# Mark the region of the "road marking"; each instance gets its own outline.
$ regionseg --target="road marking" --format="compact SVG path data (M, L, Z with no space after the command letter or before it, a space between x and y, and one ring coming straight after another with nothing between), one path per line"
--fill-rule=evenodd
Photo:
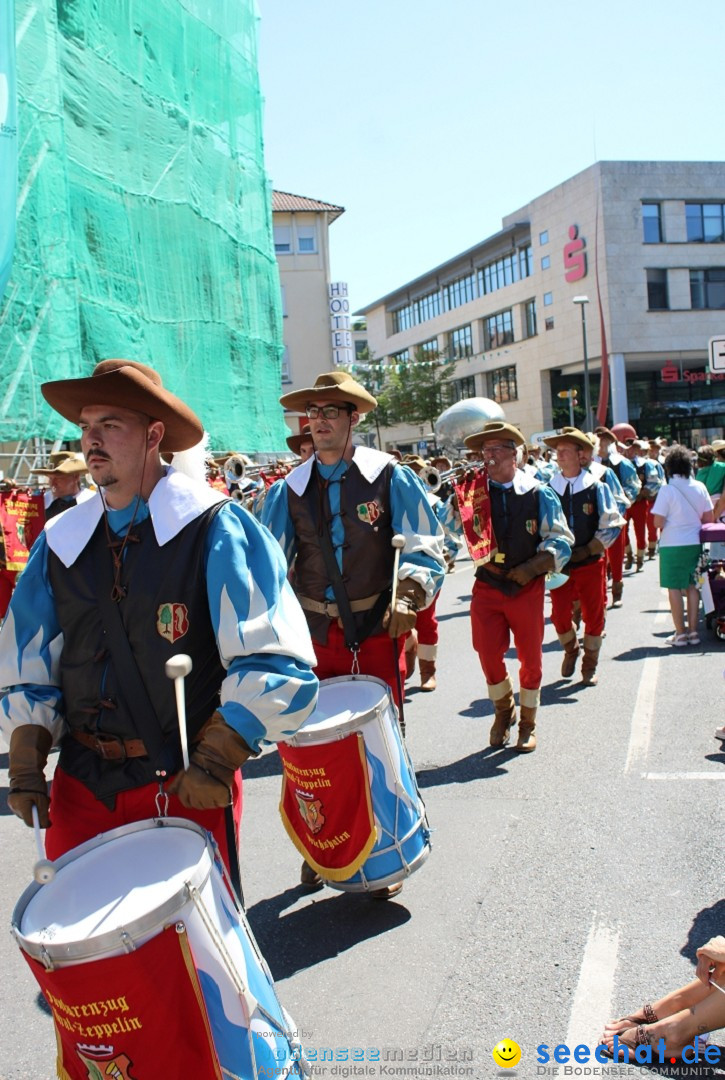
M574 994L566 1040L566 1045L572 1047L579 1044L596 1046L604 1024L611 1018L613 986L617 963L619 932L599 922L596 912L584 951L578 983Z
M664 773L642 773L641 778L649 780L721 780L725 780L725 772L718 773L710 772L666 772Z
M624 770L625 774L631 771L638 761L646 757L651 739L655 700L660 658L656 656L650 656L645 659L631 722L630 738Z

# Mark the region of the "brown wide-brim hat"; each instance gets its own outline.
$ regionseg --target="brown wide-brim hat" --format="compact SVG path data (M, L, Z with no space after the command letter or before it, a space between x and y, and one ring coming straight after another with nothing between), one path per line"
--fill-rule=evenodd
M711 445L713 449L717 452L725 450L725 440L721 439L717 439L712 441Z
M306 441L312 442L312 435L309 425L306 425L299 434L289 436L286 440L287 445L294 454L299 455L300 453L302 443Z
M418 455L409 454L403 456L402 464L406 465L414 469L422 470L428 467L426 461Z
M58 452L49 456L50 465L46 468L40 468L32 470L34 474L41 476L84 474L88 472L88 468L82 455L69 452ZM60 458L62 454L62 460L53 460Z
M484 425L481 431L468 436L464 440L466 447L474 451L480 449L486 441L497 439L507 441L513 441L516 447L525 445L525 439L522 433L512 425L502 421L490 421Z
M618 438L611 429L604 426L600 426L595 429L594 434L599 437L603 436L611 440L613 443L618 444L619 442Z
M295 391L280 397L280 403L285 409L303 411L312 399L324 399L334 404L348 402L354 405L357 412L364 415L377 407L377 400L345 371L335 371L318 375L313 387Z
M547 437L542 440L548 448L555 449L560 441L566 440L574 442L583 449L588 450L592 450L593 446L591 441L586 434L579 429L569 426L565 426L557 431L554 435Z
M164 388L160 377L156 371L144 364L123 359L109 359L98 363L89 377L48 382L41 385L41 392L50 405L66 419L76 424L80 423L81 409L91 406L103 406L120 407L146 414L152 419L161 421L166 429L159 448L161 452L179 452L198 444L203 437L203 425L197 415L180 399Z

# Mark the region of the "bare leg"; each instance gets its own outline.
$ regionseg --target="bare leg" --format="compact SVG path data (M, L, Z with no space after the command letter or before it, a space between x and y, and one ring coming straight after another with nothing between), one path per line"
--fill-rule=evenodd
M697 629L699 614L700 597L698 589L694 586L690 586L687 591L687 616L688 628L690 632L695 632Z
M683 598L681 590L675 589L668 589L669 602L676 634L684 634L686 630L684 618L684 607Z
M706 994L705 998L692 1006L681 1010L645 1028L651 1042L654 1047L660 1038L664 1040L667 1055L679 1056L685 1046L692 1044L697 1036L713 1031L725 1026L725 995L700 983ZM635 1046L636 1034L636 1026L622 1031L606 1031L601 1041L611 1050L615 1036L623 1043L631 1047Z
M693 981L652 1003L652 1008L659 1021L685 1009L690 1009L712 993L712 989L697 978ZM604 1029L605 1033L622 1031L632 1027L632 1023L641 1024L648 1023L645 1016L641 1009L636 1011L629 1016L607 1024Z

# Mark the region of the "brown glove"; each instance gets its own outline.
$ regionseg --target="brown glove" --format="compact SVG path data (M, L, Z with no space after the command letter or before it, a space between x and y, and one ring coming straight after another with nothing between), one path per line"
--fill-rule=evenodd
M381 623L391 638L396 638L406 633L415 626L417 613L425 605L426 593L422 586L410 577L398 582L394 611L389 604Z
M545 550L538 552L530 559L508 571L505 577L523 587L535 578L554 569L555 562L553 553Z
M35 724L27 724L15 728L10 737L9 768L9 784L8 807L30 827L33 827L32 806L37 805L40 828L49 827L49 800L44 771L52 744L52 736L46 728Z
M176 795L187 809L203 810L224 807L231 804L231 788L235 772L253 753L239 734L228 725L219 712L215 712L202 730L202 737L191 755L189 769L178 773L167 789L168 793Z
M593 538L588 544L578 546L573 548L569 563L575 565L593 556L596 556L604 552L604 547L599 539Z

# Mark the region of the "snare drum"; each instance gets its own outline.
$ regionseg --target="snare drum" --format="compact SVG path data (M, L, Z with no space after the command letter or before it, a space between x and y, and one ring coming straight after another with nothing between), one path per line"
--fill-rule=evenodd
M108 832L66 853L55 862L56 876L46 887L34 883L23 893L13 913L12 931L39 983L53 1015L56 1031L59 1073L70 1080L88 1080L89 1076L193 1076L196 1080L310 1075L292 1022L278 1001L273 981L229 884L209 833L186 819L166 818L139 822Z
M346 891L373 891L402 881L421 866L430 853L430 830L411 762L403 741L391 693L386 683L372 676L352 676L321 681L317 709L295 734L277 747L284 763L282 814L286 829L298 849L330 886ZM363 864L343 880L328 868L336 840L350 832L346 809L339 812L334 790L341 789L342 793L354 783L355 763L355 734L361 747L365 792L354 800L359 805L370 804L371 837L366 845L363 831L359 849L365 853Z

